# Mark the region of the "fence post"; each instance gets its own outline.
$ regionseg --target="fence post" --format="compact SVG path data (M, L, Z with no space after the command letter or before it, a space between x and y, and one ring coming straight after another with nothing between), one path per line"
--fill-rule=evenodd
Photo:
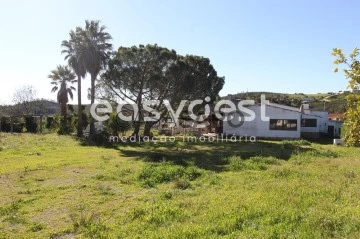
M11 130L11 134L13 134L13 124L12 117L10 115L10 120Z
M40 134L42 134L43 128L43 123L42 125L43 121L43 116L41 113L40 118Z

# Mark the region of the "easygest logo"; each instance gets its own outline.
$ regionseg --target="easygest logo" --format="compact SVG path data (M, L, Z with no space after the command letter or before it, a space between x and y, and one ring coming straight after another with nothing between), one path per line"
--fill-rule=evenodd
M256 116L255 112L244 106L255 105L255 100L241 100L236 104L230 100L221 100L215 104L214 111L215 116L220 120L228 122L231 127L240 127L244 122L255 120ZM202 128L209 125L206 119L211 115L211 110L209 105L210 97L208 96L203 100L199 99L191 101L186 100L182 100L175 111L169 103L163 103L167 111L173 120L174 124L178 126L180 115L183 111L185 106L188 105L187 112L190 119L194 122L196 122L196 128ZM117 115L121 120L128 121L139 121L139 106L136 104L124 101L122 101L117 104L116 111ZM95 120L103 122L109 119L108 113L113 113L113 107L108 100L100 100L99 103L92 104L90 110L91 115ZM155 107L160 105L161 101L156 100L144 101L141 105L144 115L143 120L146 122L158 122L161 118L161 113ZM262 121L269 121L269 117L265 115L266 104L269 104L264 94L261 97L261 114L260 116ZM203 114L199 115L194 113L194 108L199 105L204 105L204 109ZM125 105L127 107L127 111L131 111L132 115L127 115L123 114ZM233 119L237 119L236 123L234 123Z

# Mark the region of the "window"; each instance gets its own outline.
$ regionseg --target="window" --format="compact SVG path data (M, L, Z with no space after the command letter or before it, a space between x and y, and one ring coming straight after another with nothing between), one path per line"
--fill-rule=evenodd
M270 119L270 130L281 130L296 131L297 129L297 120L295 119L286 119L288 120L282 119Z
M301 127L317 127L317 119L302 119L301 122Z

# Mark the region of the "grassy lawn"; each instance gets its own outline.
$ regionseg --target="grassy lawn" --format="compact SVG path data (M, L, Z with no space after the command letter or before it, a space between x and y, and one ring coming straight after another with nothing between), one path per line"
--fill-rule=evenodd
M179 140L175 143L140 143L118 144L108 147L87 146L71 137L53 135L18 135L0 134L0 238L222 238L360 238L360 149L309 143L305 141L264 141L253 143L238 142L218 143L184 143Z

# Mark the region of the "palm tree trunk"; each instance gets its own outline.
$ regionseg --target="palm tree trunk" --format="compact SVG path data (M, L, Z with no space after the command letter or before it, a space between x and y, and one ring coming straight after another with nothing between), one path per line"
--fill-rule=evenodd
M83 135L82 117L82 110L81 93L81 77L82 76L78 75L78 118L77 131L77 135L78 137L82 137Z
M61 113L62 117L61 122L62 130L68 131L67 130L67 104L64 102L62 102L61 105ZM64 133L66 132L61 132Z
M95 74L91 74L91 105L93 105L95 101L95 82L96 76ZM90 120L90 136L94 136L95 132L94 118L91 115Z

